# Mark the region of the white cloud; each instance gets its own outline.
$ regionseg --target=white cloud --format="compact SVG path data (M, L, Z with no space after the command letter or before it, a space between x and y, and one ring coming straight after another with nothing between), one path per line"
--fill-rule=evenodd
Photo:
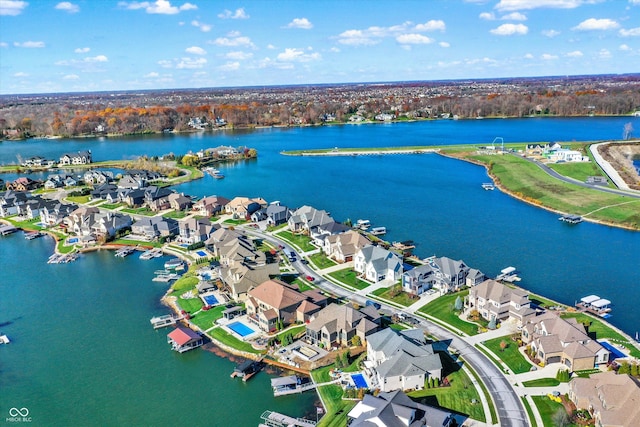
M494 7L498 10L503 11L528 10L539 8L573 9L585 4L591 4L598 0L500 0L498 4Z
M143 76L145 78L155 78L159 77L159 73L155 72L150 72Z
M479 18L483 20L494 20L496 19L494 13L492 12L482 12L484 13L480 13Z
M566 56L571 57L582 57L583 55L584 54L580 51L578 50L570 52L569 51L566 55Z
M81 78L78 75L74 74L68 74L62 77L64 78L62 79L67 80L77 80Z
M228 62L218 67L219 70L224 71L235 71L239 69L240 67L240 63L236 61L237 62Z
M197 46L193 46L188 48L185 50L188 54L189 53L197 55L206 55L207 51L202 48Z
M313 28L313 24L306 18L294 18L290 23L286 25L286 28L311 29Z
M445 31L446 27L446 25L444 21L440 20L431 20L423 24L418 24L414 27L415 31L434 31L438 30L441 31Z
M8 47L8 43L4 42L0 42L0 47Z
M307 62L321 59L321 55L317 52L311 53L305 53L303 49L290 48L286 48L285 50L277 55L277 60L285 62Z
M225 9L222 13L218 14L218 17L222 19L248 19L250 16L246 14L244 8L238 8L235 12Z
M624 44L623 44L619 46L619 50L624 51L630 51L631 49L628 45Z
M606 59L611 58L611 53L609 50L605 49L601 49L598 53L599 57L603 59Z
M498 27L494 29L490 30L490 33L497 35L511 35L518 34L522 35L527 34L528 30L527 26L523 24L516 24L506 23L508 24L503 24Z
M640 0L629 0L629 3L633 5L640 5Z
M396 37L396 41L401 44L428 44L433 42L433 39L423 35L414 33L412 34L403 34Z
M153 2L146 1L142 2L136 2L138 1L128 2L122 1L118 3L119 7L129 10L135 10L144 9L149 14L169 14L167 15L177 14L182 11L194 10L198 8L196 5L189 3L185 3L179 7L175 6L172 6L169 0L157 0Z
M543 30L542 33L545 36L551 38L555 37L561 34L560 33L560 32L556 30L550 29L552 30Z
M265 47L268 49L273 50L271 49L276 49L276 48L273 44L269 44Z
M206 58L198 58L182 57L184 58L169 60L162 60L158 61L159 65L164 68L189 69L198 69L203 67L207 62Z
M439 42L439 46L444 47L442 48L446 48L450 47L450 43L446 42Z
M5 0L0 0L0 15L16 16L20 14L28 5L27 1Z
M618 28L619 24L615 21L610 19L599 19L591 18L582 22L578 25L571 29L581 31L602 30L609 30Z
M380 42L380 40L374 40L372 37L361 30L348 30L341 33L338 37L338 42L342 44L355 46L362 45L372 45L376 44Z
M61 2L56 5L54 9L65 11L69 13L75 13L79 12L80 9L78 5L70 3L65 1L66 2Z
M637 28L627 29L621 29L619 32L620 35L624 37L635 36L640 36L640 27L635 27Z
M233 47L242 46L255 47L251 41L249 37L236 35L236 34L240 34L234 32L232 37L220 37L212 41L210 41L207 43L218 45L218 46Z
M512 13L505 15L501 17L501 20L508 20L521 21L525 21L528 19L525 15L518 12L512 12Z
M235 60L244 60L249 59L253 57L253 53L249 52L237 51L232 51L234 52L230 52L225 55L225 58Z
M557 57L559 56L555 55L545 53L541 55L541 59L546 60L554 60L559 58Z
M41 41L27 41L22 43L18 42L14 42L14 46L16 47L29 48L43 48L45 47L45 43Z
M528 53L524 55L524 58L527 59L532 59L535 57L530 53Z
M17 72L13 74L13 77L27 77L28 75L27 73L23 72Z
M85 47L81 48L77 48L73 51L76 53L87 53L91 50L90 49L89 47Z
M94 57L88 57L84 58L84 62L92 63L97 62L108 62L108 58L104 55L98 55Z
M212 28L212 26L208 24L203 23L196 20L191 21L191 25L196 27L200 29L201 31L205 32L209 32Z
M363 30L357 29L346 30L335 37L341 44L356 46L373 45L380 43L384 38L391 37L396 38L408 33L417 33L429 31L434 31L438 30L443 31L447 28L443 20L430 20L428 22L414 25L414 23L408 21L401 24L385 27L373 26Z
M337 53L341 52L341 50L339 48L335 47L331 47L329 50L330 52Z

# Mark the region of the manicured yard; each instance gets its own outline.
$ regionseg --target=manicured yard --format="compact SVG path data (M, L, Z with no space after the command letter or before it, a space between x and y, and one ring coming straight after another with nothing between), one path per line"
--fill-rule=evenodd
M484 345L491 350L498 357L516 374L527 372L529 372L532 366L519 351L517 344L508 337L501 337L483 342ZM500 347L502 341L508 344L504 351Z
M226 223L224 224L237 225L244 224L248 222L247 220L243 219L228 219L222 222Z
M88 203L90 199L90 195L86 195L84 196L70 196L66 197L66 200L78 204L83 204Z
M537 379L523 382L523 386L528 387L545 387L556 386L560 384L560 383L561 382L554 378L541 378Z
M399 292L394 292L393 286L388 288L382 288L378 289L371 293L373 295L380 297L380 298L388 300L406 307L418 301L418 299L412 297L407 293L401 291Z
M148 216L152 216L156 214L156 212L155 212L150 209L145 207L140 207L142 208L125 208L121 209L121 212L133 214L143 215Z
M588 329L590 333L595 333L597 339L606 338L610 339L619 344L623 345L630 350L632 356L640 359L640 351L634 346L623 336L611 328L601 321L583 313L563 313L560 317L567 318L575 318L578 322L585 323L590 325Z
M240 340L236 338L221 328L216 328L207 333L212 337L212 338L226 345L242 351L248 352L256 354L261 354L262 352L253 348L251 344Z
M214 322L222 317L222 312L227 308L223 305L219 305L207 311L201 311L194 316L190 321L199 327L204 331L214 326Z
M448 387L428 388L407 393L412 398L419 401L424 401L428 404L434 404L438 406L465 414L474 419L484 422L485 416L479 395L476 389L472 384L471 380L463 370L456 367L454 372L450 371L455 364L449 357L443 356L443 373L450 372L447 376L451 385Z
M298 285L300 293L301 292L305 292L303 291L314 289L309 283L307 280L304 280L300 278L296 278L292 283Z
M174 210L167 213L163 214L163 217L178 219L180 219L185 217L189 214L187 212L181 211L176 211Z
M301 250L305 252L310 251L317 249L316 247L311 244L311 240L308 236L296 234L295 235L289 231L282 231L276 234L276 236L284 240L297 247Z
M204 305L203 301L198 297L193 298L185 299L175 293L174 294L177 298L177 303L181 309L191 314L192 314L201 309Z
M337 263L327 257L322 253L317 253L310 256L309 257L310 262L314 264L318 269L323 269L337 265Z
M126 206L126 204L122 203L113 204L109 203L103 203L100 205L100 209L101 208L112 210L123 206Z
M198 278L194 276L186 276L188 277L183 276L175 282L172 286L172 291L179 291L183 292L190 289L194 289L198 282Z
M328 385L317 388L318 393L321 395L326 406L325 408L326 412L318 424L318 427L341 427L346 425L348 412L357 404L357 401L346 400L342 400L343 390L339 385ZM329 371L335 366L333 364L310 372L316 384L330 381Z
M458 313L453 310L453 307L458 296L463 299L468 294L468 290L442 296L420 308L419 312L432 316L460 330L469 335L477 335L479 325L469 322L463 320L458 317Z
M335 271L328 275L340 282L358 289L363 289L371 285L371 284L360 279L356 277L356 273L350 268L344 268L346 269Z
M549 164L549 167L562 175L573 178L584 183L589 176L603 176L599 168L595 162L576 162L570 163Z
M554 415L559 411L565 411L565 410L562 404L551 400L546 396L532 396L532 398L537 407L543 421L545 427L554 427L556 426L553 420Z

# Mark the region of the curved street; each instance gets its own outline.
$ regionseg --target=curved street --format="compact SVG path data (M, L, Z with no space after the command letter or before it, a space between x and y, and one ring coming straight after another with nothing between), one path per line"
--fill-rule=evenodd
M500 426L511 427L522 427L529 426L528 417L523 405L517 393L499 368L495 365L479 350L459 336L440 326L420 317L415 318L419 320L417 325L428 334L436 337L441 341L448 341L450 349L455 351L475 370L491 396L495 405ZM301 261L299 255L291 265L299 272L302 277L309 275L316 277L314 285L341 298L346 298L364 306L367 299L350 291L323 278ZM276 246L281 245L287 253L296 250L288 243L263 232L246 227L248 234L253 234L268 241ZM413 314L384 303L377 300L383 309L415 317Z

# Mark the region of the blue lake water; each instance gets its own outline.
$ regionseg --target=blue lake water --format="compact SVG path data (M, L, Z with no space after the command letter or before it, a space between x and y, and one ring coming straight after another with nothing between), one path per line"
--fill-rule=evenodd
M259 196L294 207L309 204L329 211L338 220L363 218L388 229L387 241L414 239L418 256L444 255L461 260L493 277L506 266L515 266L521 273L523 287L568 304L591 293L613 301L612 323L631 334L640 329L640 319L634 304L640 297L640 233L588 223L571 226L557 220L557 215L518 201L498 191L484 191L479 184L488 180L484 168L432 154L346 157L291 157L278 154L282 150L324 147L394 146L467 143L489 144L499 135L507 142L532 141L606 140L620 137L625 123L632 121L640 128L640 118L615 118L482 120L258 130L126 138L7 142L0 144L0 163L14 163L17 155L55 157L65 152L91 149L95 160L187 152L220 145L246 146L258 149L259 159L219 166L226 179L205 178L178 186L178 190L192 195ZM312 407L313 393L277 401L271 396L267 376L260 374L248 384L228 380L234 364L202 350L178 355L168 350L165 333L151 330L149 317L167 312L157 303L163 289L150 285L154 270L162 268L162 260L140 261L133 256L121 260L104 251L85 256L76 263L65 265L45 264L54 244L46 238L27 242L18 234L0 239L0 267L4 273L0 286L0 330L14 338L15 344L0 349L0 416L11 407L29 407L37 421L47 425L163 425L185 423L196 425L256 425L261 411L269 408L299 416ZM195 403L206 410L184 411Z

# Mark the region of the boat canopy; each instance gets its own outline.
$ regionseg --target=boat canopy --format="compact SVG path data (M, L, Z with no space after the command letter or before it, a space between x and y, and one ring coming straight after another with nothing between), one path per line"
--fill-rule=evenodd
M606 307L611 304L611 301L610 301L606 299L599 299L591 303L592 306L598 309L601 309Z
M586 304L590 304L601 299L599 296L595 295L591 295L581 298L581 302Z
M280 387L296 385L298 382L297 376L293 375L285 377L280 377L271 379L271 386L275 388L276 387Z

